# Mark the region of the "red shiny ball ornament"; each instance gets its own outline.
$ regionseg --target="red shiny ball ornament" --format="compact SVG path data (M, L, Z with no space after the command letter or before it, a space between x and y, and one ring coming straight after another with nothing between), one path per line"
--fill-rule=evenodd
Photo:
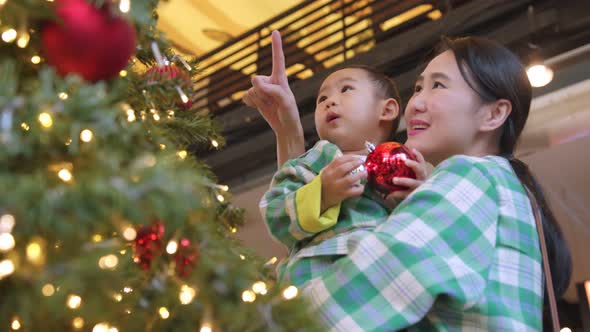
M189 275L192 270L196 267L200 254L198 245L193 246L190 240L186 238L181 238L179 247L174 257L176 265L176 271L177 275L181 277L185 277Z
M134 261L138 264L145 270L149 270L154 257L160 255L162 252L162 245L163 247L162 238L165 231L164 226L161 221L157 221L148 226L140 226L134 241Z
M92 82L113 78L126 66L131 55L135 53L136 41L136 32L132 25L121 17L112 15L110 11L111 4L107 1L103 8L97 8L84 0L55 0L57 20L45 24L41 29L42 47L45 58L50 65L54 66L60 75L75 73Z
M156 65L148 69L145 74L148 84L170 80L174 80L179 82L179 86L189 99L186 103L181 100L175 103L177 106L184 109L189 109L192 105L191 94L192 96L192 81L188 72L175 65L168 65L160 66ZM154 97L160 99L165 97L158 94ZM165 102L165 100L161 100L159 101Z
M393 178L398 177L416 178L414 171L405 164L405 160L409 159L416 160L412 152L402 144L395 142L387 142L379 145L372 151L368 154L365 162L365 166L367 171L367 183L378 192L386 196L395 191L405 190L408 188L393 184Z

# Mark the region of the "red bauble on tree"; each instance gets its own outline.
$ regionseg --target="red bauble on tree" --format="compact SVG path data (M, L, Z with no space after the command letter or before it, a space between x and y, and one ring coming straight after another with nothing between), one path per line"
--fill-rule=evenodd
M188 72L175 65L171 64L172 65L156 65L148 69L145 75L148 84L155 84L159 82L163 82L173 80L178 82L177 89L179 89L178 93L180 94L179 99L176 105L184 109L190 109L192 102L190 97L192 94L192 81ZM157 93L152 97L159 99L165 98L165 97ZM166 100L159 100L162 101L166 104Z
M392 180L396 177L416 178L414 171L405 164L405 160L409 159L416 160L415 156L408 148L401 144L396 142L387 142L379 145L376 148L370 144L368 144L369 153L366 158L365 165L367 173L368 184L374 188L378 192L386 196L395 191L408 189L406 187L395 185Z
M180 241L180 246L174 257L176 265L176 272L178 276L183 277L188 276L191 271L196 267L200 254L198 245L193 245L190 240L186 238L182 238Z
M83 0L56 0L56 9L57 21L45 24L41 30L43 51L48 63L56 68L60 75L76 73L89 81L96 81L115 77L127 64L130 57L135 52L136 40L136 33L134 28L124 19L111 13L109 1L101 8L97 8Z
M140 226L134 241L134 261L138 264L145 270L149 270L154 257L161 255L163 246L162 239L165 231L163 223L159 221L156 221L149 226Z

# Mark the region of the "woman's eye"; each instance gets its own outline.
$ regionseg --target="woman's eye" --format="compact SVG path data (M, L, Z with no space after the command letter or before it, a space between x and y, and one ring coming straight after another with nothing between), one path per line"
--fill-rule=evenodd
M352 86L350 86L346 85L348 86L343 86L341 90L342 94L343 93L349 90L353 89Z
M445 86L439 82L434 82L433 86L433 90L435 88L444 88Z

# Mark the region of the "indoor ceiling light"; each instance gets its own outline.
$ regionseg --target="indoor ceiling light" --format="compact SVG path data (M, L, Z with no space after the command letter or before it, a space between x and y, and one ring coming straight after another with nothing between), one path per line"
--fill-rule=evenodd
M545 86L553 80L554 74L552 69L547 66L543 64L535 64L527 67L527 75L532 87L541 87Z

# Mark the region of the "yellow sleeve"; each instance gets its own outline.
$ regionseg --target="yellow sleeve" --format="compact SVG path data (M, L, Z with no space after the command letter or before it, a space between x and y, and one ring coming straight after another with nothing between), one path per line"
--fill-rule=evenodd
M327 209L324 213L320 215L321 203L321 177L318 175L309 183L300 188L296 192L296 205L297 217L300 227L305 231L312 233L317 233L336 225L339 214L341 203Z

